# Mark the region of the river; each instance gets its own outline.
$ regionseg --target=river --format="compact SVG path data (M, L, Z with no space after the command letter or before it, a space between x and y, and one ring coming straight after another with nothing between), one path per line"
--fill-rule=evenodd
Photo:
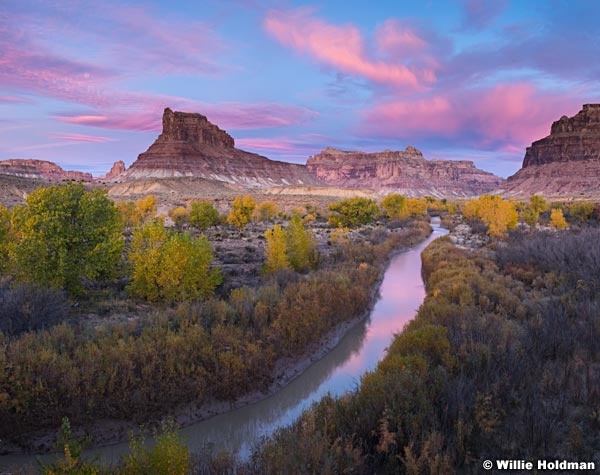
M254 443L279 428L290 424L306 409L327 394L340 395L357 387L366 372L374 369L383 356L395 333L400 332L406 323L413 318L425 295L421 274L421 252L432 240L447 233L440 225L439 218L433 218L432 223L433 233L425 241L394 257L386 271L379 290L380 296L369 317L350 329L335 348L311 366L297 378L276 393L258 402L229 411L181 429L181 433L193 453L208 444L216 450L226 449L237 453L244 458L248 456ZM127 451L127 443L92 449L91 451L102 459L112 461L118 460L121 454ZM32 463L32 456L0 456L0 470L10 466Z

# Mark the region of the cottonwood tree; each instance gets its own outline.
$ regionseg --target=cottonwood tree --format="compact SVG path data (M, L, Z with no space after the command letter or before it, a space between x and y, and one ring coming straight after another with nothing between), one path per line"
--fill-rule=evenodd
M268 274L283 270L290 269L290 264L287 253L286 238L285 232L280 225L276 225L271 229L266 231L265 234L266 241L265 254L266 261L265 262L264 272Z
M389 194L383 198L381 202L381 206L385 212L389 219L405 219L408 215L406 203L406 198L399 194Z
M132 267L132 281L129 288L132 295L154 302L161 301L169 303L200 299L213 294L216 286L222 282L219 268L210 268L214 257L209 241L203 236L195 238L186 233L168 232L165 228L163 219L157 218L133 232L130 252L127 255Z
M219 214L210 201L193 201L190 206L189 220L191 225L200 230L204 230L219 223Z
M111 278L117 274L124 245L124 239L121 232L122 225L120 215L113 202L108 198L105 190L86 191L82 184L70 184L65 186L55 186L36 190L28 196L25 207L14 209L13 222L16 228L17 242L12 246L11 257L14 261L15 271L20 280L32 281L44 286L63 288L73 295L83 292L83 279L98 280Z
M291 267L298 272L303 272L316 267L318 261L317 244L312 232L305 228L301 216L296 213L293 215L286 233L286 250Z
M254 210L256 207L256 201L249 195L245 195L240 197L236 197L233 201L232 206L227 219L229 223L239 228L243 228L251 221Z
M379 208L374 200L362 197L356 197L347 199L331 204L328 209L332 212L329 217L329 225L336 227L354 227L371 223L379 213Z
M484 195L477 199L472 200L466 203L463 209L463 215L468 219L477 219L483 222L488 228L488 235L495 237L500 237L505 235L506 231L515 228L518 222L518 215L514 203L504 200L499 196Z
M276 225L265 233L266 243L265 255L266 259L264 271L267 273L271 273L291 268L299 272L303 272L316 267L318 262L318 257L317 244L313 234L310 230L306 229L299 214L295 213L292 217L289 227L285 229L278 225Z
M567 228L568 224L564 217L562 210L557 208L553 208L551 212L550 219L550 223L554 228L559 229L563 229Z

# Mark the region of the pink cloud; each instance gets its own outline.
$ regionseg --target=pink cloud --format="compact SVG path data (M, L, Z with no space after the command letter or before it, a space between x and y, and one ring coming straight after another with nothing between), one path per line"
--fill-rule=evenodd
M57 133L49 133L49 137L67 141L78 142L104 143L113 141L115 140L107 137L95 136L81 134Z
M504 151L511 150L522 150L533 141L548 135L551 123L570 110L580 106L579 99L541 91L528 82L514 84L500 84L493 87L470 90L447 91L431 97L409 100L392 100L375 105L363 113L361 125L357 131L361 135L390 138L401 138L407 140L438 139L451 140L452 144Z
M285 138L242 138L236 140L236 146L240 148L252 149L269 151L286 152L295 151L299 148L298 143L292 140Z
M404 54L424 51L428 45L426 41L415 31L411 28L394 19L388 19L376 30L376 40L378 47L381 51L394 51L401 50Z
M65 6L58 2L35 9L22 9L9 5L8 14L0 14L0 88L48 97L68 102L102 108L134 103L137 95L118 89L117 82L128 78L131 72L213 75L225 69L210 59L223 48L225 44L206 23L168 15L159 15L146 8L123 7L119 4L104 4L101 10L90 2L85 0L69 5L70 14L78 19L75 23L64 19ZM16 102L16 96L0 96L0 102ZM78 59L83 56L92 57L93 61Z
M362 128L364 133L385 136L412 136L424 134L432 134L444 136L451 136L460 125L453 117L454 106L449 98L442 95L427 98L412 100L394 100L376 105L365 112Z
M268 13L263 24L266 31L284 45L297 51L308 55L321 63L346 73L360 76L372 81L379 83L416 89L421 89L435 77L432 70L422 70L396 62L391 63L371 58L366 50L363 39L358 29L352 25L337 26L325 22L312 16L310 11L306 9L298 9L293 11L277 11L273 10Z
M161 114L137 113L114 111L109 115L60 115L54 116L54 119L61 122L75 125L79 125L95 127L112 130L147 131L159 131L161 127Z

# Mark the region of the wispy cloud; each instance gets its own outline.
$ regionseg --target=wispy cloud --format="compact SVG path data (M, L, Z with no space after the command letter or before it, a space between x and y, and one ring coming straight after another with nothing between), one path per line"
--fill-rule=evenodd
M5 104L29 103L33 102L31 99L19 96L0 95L0 104L4 103Z
M111 138L106 137L96 136L81 134L57 133L49 133L48 137L58 139L64 141L78 142L93 143L101 143L112 142L116 140Z
M162 124L162 112L166 106L176 110L190 111L202 113L212 122L224 128L241 130L250 129L277 128L306 122L312 120L317 114L313 111L304 107L283 105L271 103L249 104L234 102L226 102L214 104L167 96L136 95L137 99L137 109L126 109L118 108L106 109L100 114L79 114L67 113L54 115L54 119L61 122L70 124L88 126L112 130L149 131L160 131Z

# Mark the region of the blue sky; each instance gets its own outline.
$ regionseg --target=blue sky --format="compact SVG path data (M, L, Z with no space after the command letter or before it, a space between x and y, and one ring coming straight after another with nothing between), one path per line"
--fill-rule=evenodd
M65 168L104 174L117 159L129 165L150 145L159 132L163 108L201 113L235 137L237 146L275 159L301 163L327 146L372 151L417 146L427 158L472 159L479 167L507 177L519 168L527 146L548 134L552 120L577 113L584 103L600 102L600 3L595 1L521 1L483 0L411 2L407 1L336 1L319 2L266 0L206 1L162 1L4 0L0 5L0 159L31 158L55 161Z

